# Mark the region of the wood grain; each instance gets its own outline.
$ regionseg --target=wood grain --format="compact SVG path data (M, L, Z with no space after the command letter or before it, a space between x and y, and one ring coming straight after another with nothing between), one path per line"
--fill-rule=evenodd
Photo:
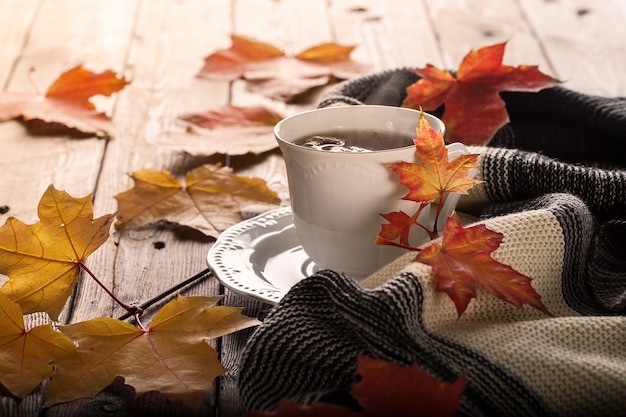
M49 183L78 197L94 192L95 216L116 212L115 195L134 186L128 174L140 169L168 170L178 177L204 163L225 163L241 175L262 177L278 192L284 206L290 204L284 162L278 149L259 155L201 157L160 147L157 138L166 131L179 128L176 116L228 104L244 106L262 104L286 115L314 108L327 85L286 104L249 91L244 81L214 82L194 77L208 54L230 46L230 34L249 36L274 45L292 54L325 41L356 45L352 59L371 65L371 72L405 66L421 67L428 63L454 70L469 50L507 40L506 65L537 64L541 70L565 81L564 86L587 93L611 96L626 95L626 24L625 0L393 0L109 0L0 0L0 85L3 91L34 92L28 71L35 67L37 83L45 88L64 70L82 62L94 71L110 68L131 79L133 83L111 98L98 98L97 105L112 115L116 128L113 139L89 138L78 140L62 136L35 136L17 121L0 123L0 223L13 215L30 224L37 221L36 206ZM140 303L207 268L206 255L213 242L187 230L160 223L121 232L113 231L109 240L86 261L90 269L126 303ZM139 410L147 415L187 415L188 410L153 392L135 399L132 388L117 381L96 397L55 406L46 411L48 416L111 415L132 415ZM215 382L215 390L206 397L201 415L234 417L246 413L237 390L240 357L253 328L209 342L220 352L222 362L230 371ZM118 316L124 313L93 280L82 278L60 319L63 324L103 316ZM225 295L224 304L244 307L244 314L263 318L272 307L227 290L213 277L181 289L184 295ZM0 416L38 416L46 389L46 384L20 402L3 392L0 396ZM171 296L148 308L142 320L147 321ZM45 314L29 316L29 326L47 321Z

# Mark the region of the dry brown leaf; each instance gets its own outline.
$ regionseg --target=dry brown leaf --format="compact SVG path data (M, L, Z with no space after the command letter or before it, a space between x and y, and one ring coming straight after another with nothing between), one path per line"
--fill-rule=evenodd
M242 155L249 153L258 154L277 148L277 143L273 134L273 129L276 123L283 119L281 115L263 106L242 107L229 105L197 113L183 114L178 118L188 124L185 132L167 132L161 135L153 144L166 147L198 156L207 156L215 154Z
M196 229L209 237L216 237L227 228L241 221L241 209L249 205L258 204L276 205L281 202L276 193L268 188L264 180L257 178L244 177L235 175L231 168L208 164L199 167L187 173L184 184L167 171L142 170L132 173L135 187L117 195L118 209L116 228L120 230L136 227L160 220L165 220Z
M333 78L346 79L362 75L369 70L369 66L351 60L350 55L354 47L327 43L314 46L294 55L287 55L281 50L271 45L244 37L231 35L232 44L230 48L219 50L206 57L204 65L197 77L215 80L232 80L243 78L251 91L262 94L271 98L288 102L313 88L328 84Z
M141 329L125 322L110 318L98 318L83 322L61 327L61 331L79 345L74 352L61 358L55 362L58 369L49 386L47 398L47 405L93 396L106 387L118 376L124 377L126 383L133 386L137 394L158 390L173 400L181 400L193 409L198 409L203 396L211 390L215 378L224 373L225 369L219 361L217 352L206 341L243 329L260 324L259 320L241 315L241 308L216 305L222 297L179 297L168 303L156 314L147 329Z

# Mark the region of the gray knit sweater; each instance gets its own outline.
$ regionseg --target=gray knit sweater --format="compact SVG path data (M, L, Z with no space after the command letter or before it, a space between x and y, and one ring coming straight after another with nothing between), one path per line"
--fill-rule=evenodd
M282 398L303 402L322 401L353 404L348 394L359 353L407 365L415 363L444 381L451 382L468 369L468 384L461 400L460 416L626 416L626 155L622 149L626 141L626 99L594 97L557 87L534 93L503 93L511 120L487 146L470 149L480 154L478 178L485 181L460 202L458 209L478 216L478 221L505 235L502 245L492 256L529 277L553 317L527 307L519 309L481 292L460 319L447 296L435 292L431 268L411 261L412 254L401 258L360 284L332 271L322 271L298 283L271 312L249 340L240 367L239 381L242 400L251 409L273 410ZM342 104L380 104L400 106L407 86L418 78L410 71L399 68L341 84L324 98L319 106Z

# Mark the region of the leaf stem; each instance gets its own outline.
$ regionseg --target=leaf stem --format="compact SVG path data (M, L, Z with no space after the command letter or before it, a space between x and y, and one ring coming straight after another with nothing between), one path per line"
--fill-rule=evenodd
M213 274L211 268L207 268L202 271L189 278L170 288L150 299L142 303L139 306L135 307L141 311L147 308L166 297L174 293L180 289L192 283L201 279L209 277ZM136 315L132 311L128 311L117 319L124 320L132 316Z
M381 244L393 246L401 248L408 250L417 252L421 251L421 249L408 245L393 241L384 238L379 235L379 236L376 237L375 242L377 244ZM415 223L417 224L421 226L419 223Z
M79 265L86 273L90 275L93 280L107 293L117 304L126 310L130 315L134 315L141 314L142 309L140 307L134 306L129 305L123 302L110 290L104 285L86 265L81 262L80 261Z

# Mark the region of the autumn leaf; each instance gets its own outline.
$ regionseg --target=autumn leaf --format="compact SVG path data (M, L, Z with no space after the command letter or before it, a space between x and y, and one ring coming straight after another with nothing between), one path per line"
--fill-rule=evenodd
M415 363L408 367L404 367L392 362L377 360L361 355L358 360L357 374L363 378L352 388L352 394L362 407L366 416L395 416L446 417L455 415L460 403L460 399L466 384L466 375L462 375L451 384L442 382L419 367Z
M435 291L446 292L455 304L459 317L464 313L472 298L476 298L476 287L480 286L495 296L520 308L526 303L547 314L549 313L541 301L541 297L532 287L530 278L516 271L509 266L496 261L491 255L500 245L503 238L502 234L489 229L483 224L478 224L467 228L463 227L457 214L453 213L447 220L441 243L435 242L419 251L416 257L416 261L429 265L434 269L436 278Z
M47 312L55 321L72 292L79 277L82 262L108 239L110 226L113 220L113 215L106 215L93 220L92 195L76 199L65 192L49 186L42 197L38 207L39 222L30 226L11 216L0 229L0 273L9 276L9 280L0 288L1 292L20 305L26 314L38 311Z
M95 73L80 66L76 66L60 75L43 95L7 92L0 93L0 121L4 121L19 118L32 125L39 131L49 130L54 132L59 129L66 133L72 134L76 131L85 134L109 134L112 129L110 118L96 110L90 99L96 95L109 96L125 87L129 82L123 78L117 77L113 71L109 70L99 73ZM41 128L41 124L50 126Z
M286 55L283 51L269 44L238 35L231 35L231 46L227 49L219 50L206 57L204 61L204 65L198 76L206 78L230 81L243 77L248 63L268 60Z
M446 129L446 139L449 143L460 142L469 145L483 145L488 143L498 130L509 122L504 102L498 94L502 91L515 91L534 92L557 84L559 81L540 72L537 66L522 65L515 67L502 65L506 42L470 51L463 59L458 69L456 76L447 71L441 70L429 64L424 68L414 71L422 78L407 88L407 97L402 105L432 111L445 104L443 119Z
M178 119L188 124L185 132L167 132L161 135L155 143L160 146L164 146L198 156L207 156L215 154L242 155L249 153L258 154L277 148L277 143L273 133L274 126L282 119L281 115L263 106L257 106L243 107L229 105L201 112L180 115Z
M116 226L119 230L136 227L160 220L165 220L196 229L208 236L216 237L224 230L242 220L240 210L247 205L256 204L277 205L280 201L275 192L269 189L263 179L245 177L234 175L231 168L208 164L199 167L187 173L184 184L167 171L140 170L131 174L136 185L131 189L117 195L118 209Z
M74 347L72 341L59 332L54 330L50 324L43 325L27 330L24 324L22 310L19 305L9 300L7 296L0 292L0 382L15 396L23 398L35 389L40 382L52 375L53 371L51 363L56 359L72 351Z
M356 374L359 378L351 390L351 394L361 408L358 412L346 407L334 404L318 403L303 407L292 401L282 401L276 410L269 412L253 411L248 417L328 416L333 417L381 417L385 416L402 417L450 417L455 415L459 406L461 396L465 388L467 380L465 373L451 384L442 382L413 363L410 367L404 367L389 361L379 360L359 355Z
M427 206L429 202L422 202L418 210L411 216L402 211L393 212L381 215L388 223L381 224L381 231L377 237L375 242L382 243L385 241L395 241L397 238L401 245L410 246L409 238L410 232L412 227L417 224L417 220L423 209Z
M211 390L214 379L226 371L219 361L217 352L205 341L260 324L259 320L242 315L240 308L216 305L222 297L185 297L179 296L157 312L148 328L142 329L118 320L104 317L60 327L61 332L77 343L77 349L72 354L64 356L55 362L58 369L50 383L45 405L50 405L83 397L92 397L111 383L118 376L124 377L126 383L134 387L137 395L150 391L158 391L173 400L180 400L194 409L198 409L205 394Z
M232 44L229 48L217 51L206 57L204 65L198 74L198 77L216 80L225 80L230 81L241 78L245 80L250 90L275 99L289 101L312 88L328 84L332 78L345 79L360 75L367 71L368 67L350 59L350 55L354 47L327 43L314 46L294 55L289 55L274 46L245 37L233 35L231 38Z
M427 201L434 202L442 199L445 193L454 192L464 194L472 187L481 181L473 179L469 174L475 169L478 156L477 154L464 154L449 160L448 153L441 133L434 130L422 112L420 118L415 143L419 164L403 162L385 164L389 169L399 176L399 183L409 188L409 193L402 199L420 202Z

